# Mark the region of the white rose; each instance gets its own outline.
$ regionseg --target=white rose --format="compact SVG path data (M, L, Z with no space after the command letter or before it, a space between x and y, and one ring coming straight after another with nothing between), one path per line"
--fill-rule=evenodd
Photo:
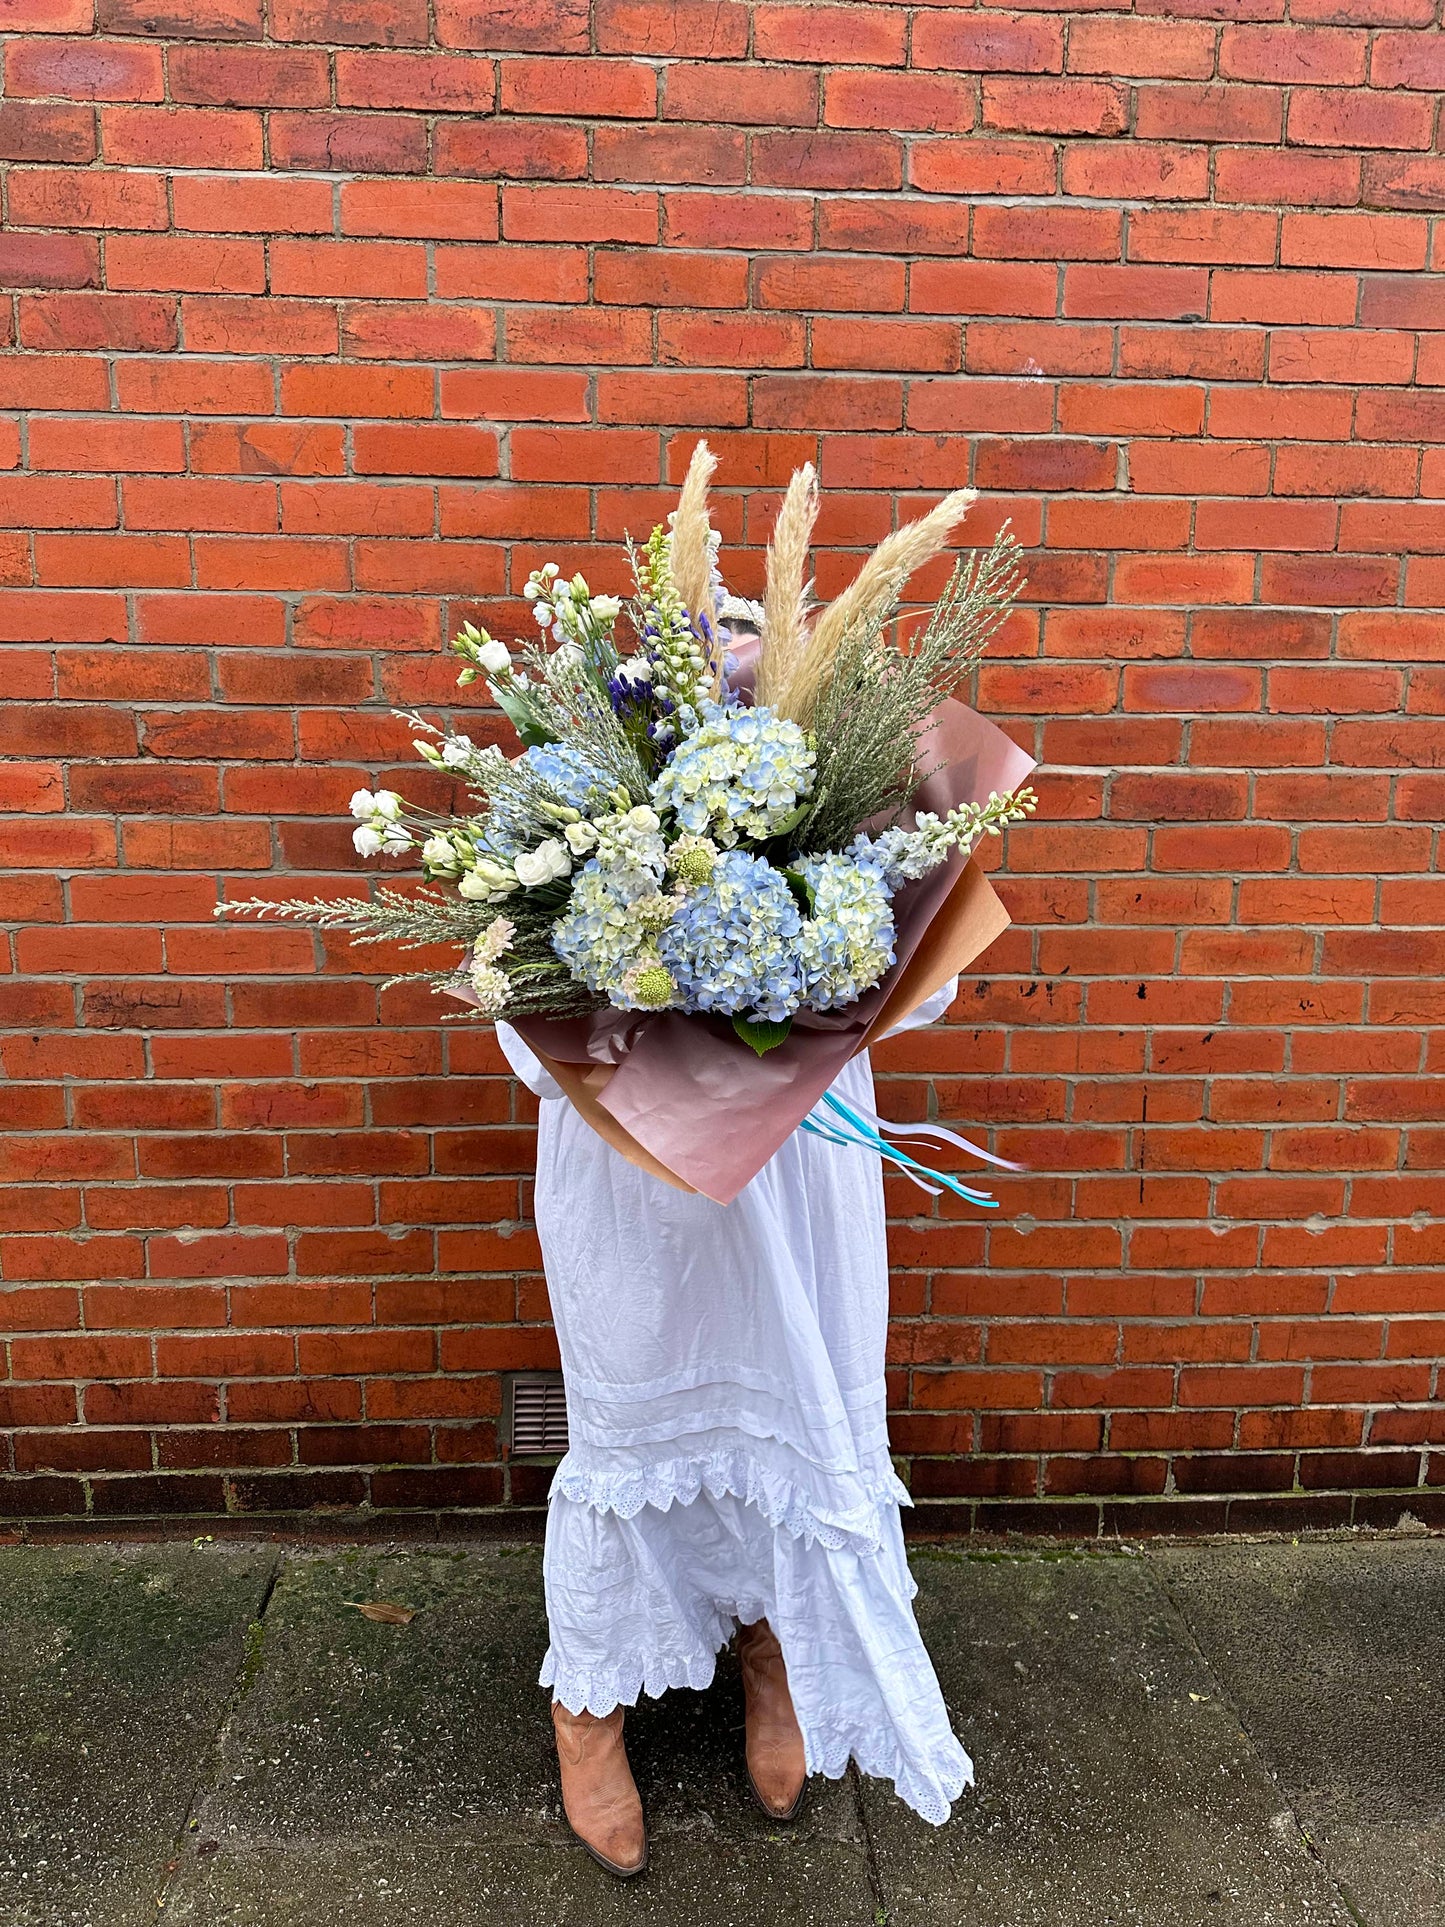
M568 846L574 855L582 856L595 847L598 841L598 833L591 823L584 820L568 823L563 833Z
M633 827L645 833L655 832L660 826L660 818L649 806L642 805L633 807L627 814L626 821Z
M600 624L613 621L621 612L622 604L620 598L604 595L593 598L591 605L593 615Z
M389 829L384 832L383 843L383 854L394 855L403 853L413 847L413 840L408 832L398 829Z
M381 854L385 846L383 835L369 825L362 825L353 832L353 846L360 855L369 857Z
M570 874L571 862L566 850L556 838L549 838L531 851L519 854L514 860L514 868L518 882L525 888L535 888Z
M375 814L376 800L371 791L366 789L359 789L350 798L350 812L355 819L366 822Z
M375 813L393 823L399 819L402 806L401 798L395 793L388 790L380 790L374 793L373 801Z
M511 664L511 655L505 644L496 640L489 640L477 653L477 659L480 665L488 674L497 675L509 669Z

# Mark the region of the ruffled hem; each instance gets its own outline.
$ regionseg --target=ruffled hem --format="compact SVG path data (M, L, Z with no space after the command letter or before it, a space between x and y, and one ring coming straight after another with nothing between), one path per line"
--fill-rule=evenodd
M732 1640L736 1621L748 1624L767 1616L767 1602L759 1598L715 1607L711 1624L697 1628L698 1641L693 1651L640 1654L614 1665L579 1668L560 1660L554 1647L548 1646L537 1683L553 1689L553 1697L574 1714L589 1711L601 1719L618 1706L634 1706L642 1695L655 1699L672 1689L683 1687L704 1692L715 1678L717 1658Z
M593 1510L632 1520L647 1506L666 1512L676 1503L692 1504L704 1490L712 1499L734 1497L757 1510L774 1530L833 1551L846 1548L863 1555L876 1554L883 1545L882 1509L913 1504L910 1494L892 1469L873 1481L856 1478L861 1501L850 1507L825 1510L788 1475L767 1470L752 1451L741 1448L700 1457L686 1457L635 1467L588 1468L569 1455L560 1463L553 1481L552 1493Z
M833 1729L822 1735L815 1731L804 1736L809 1772L834 1780L844 1777L851 1759L865 1776L893 1782L896 1794L928 1823L940 1827L950 1819L952 1804L975 1782L973 1764L960 1744L954 1743L955 1758L930 1764L930 1771L923 1771L896 1746L881 1743L875 1730L859 1729Z

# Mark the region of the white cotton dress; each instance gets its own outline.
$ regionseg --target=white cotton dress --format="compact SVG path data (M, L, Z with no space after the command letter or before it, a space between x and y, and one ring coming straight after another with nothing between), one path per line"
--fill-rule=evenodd
M550 1641L540 1679L569 1710L601 1715L672 1687L705 1688L737 1621L769 1620L781 1643L810 1771L838 1778L853 1757L865 1773L890 1779L907 1804L938 1825L972 1777L915 1621L898 1508L910 1501L889 1460L884 1381L888 1280L881 1160L872 1152L796 1131L729 1207L678 1190L633 1167L589 1129L515 1031L498 1023L499 1041L517 1075L541 1098L535 1212L564 1372L571 1444L552 1485L543 1562ZM845 1101L872 1106L872 1074L866 1055L852 1059L833 1088ZM905 1029L933 1020L950 1002L952 985L919 1009Z

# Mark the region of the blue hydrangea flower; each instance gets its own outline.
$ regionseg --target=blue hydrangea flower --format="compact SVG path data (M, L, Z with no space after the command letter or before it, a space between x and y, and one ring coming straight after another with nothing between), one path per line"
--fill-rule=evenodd
M745 838L762 840L776 833L813 790L815 757L800 726L765 707L727 707L706 703L699 728L685 737L652 787L654 807L672 811L682 831L712 837L726 848Z
M608 807L612 786L605 775L576 748L564 741L528 748L521 759L529 764L534 773L552 789L562 803L588 816Z
M776 1022L788 1017L802 1001L803 981L798 948L804 924L795 898L784 877L763 860L733 850L718 858L710 880L685 896L658 939L658 953L677 983L679 1004L686 1010L752 1014Z
M672 900L659 893L660 868L614 862L601 855L590 859L575 875L567 908L553 927L552 947L579 980L614 1003L623 1003L622 980L630 970L653 959L659 922L671 914Z
M560 802L586 816L611 807L609 779L570 744L561 742L527 748L516 762L527 766L552 789ZM492 792L489 807L480 823L478 846L507 861L535 844L540 833L517 788L499 785Z
M813 912L803 928L799 957L804 981L804 1001L814 1009L825 1010L846 1006L878 982L894 959L895 926L890 889L879 868L858 861L850 854L805 858L797 867L813 892Z

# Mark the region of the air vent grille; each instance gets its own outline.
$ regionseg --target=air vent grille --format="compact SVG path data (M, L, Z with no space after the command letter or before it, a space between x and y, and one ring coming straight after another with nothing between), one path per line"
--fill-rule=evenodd
M508 1436L513 1457L561 1455L568 1449L568 1425L562 1377L560 1373L533 1372L513 1374L508 1381Z

